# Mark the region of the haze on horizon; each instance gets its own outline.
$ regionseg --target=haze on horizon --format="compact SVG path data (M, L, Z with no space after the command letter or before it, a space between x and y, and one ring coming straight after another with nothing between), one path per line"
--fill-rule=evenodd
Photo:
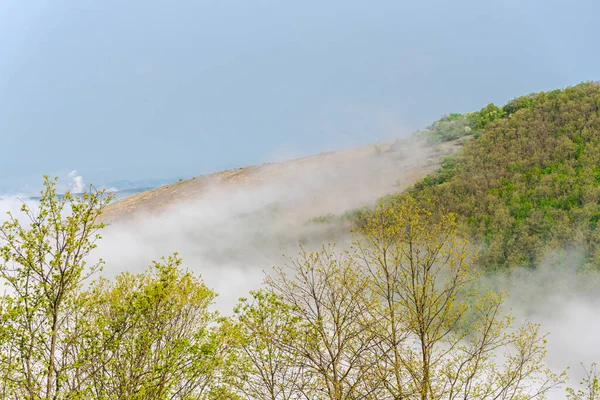
M5 1L0 4L0 128L3 152L0 158L0 193L40 187L42 173L64 176L75 169L89 182L101 185L114 180L173 179L388 139L423 127L444 113L475 110L490 102L503 103L517 95L599 79L600 56L593 51L600 29L595 21L600 9L597 1L508 1L500 3L423 1L341 2L201 2L184 0L174 3L151 1L125 3L109 0L101 2L35 2Z

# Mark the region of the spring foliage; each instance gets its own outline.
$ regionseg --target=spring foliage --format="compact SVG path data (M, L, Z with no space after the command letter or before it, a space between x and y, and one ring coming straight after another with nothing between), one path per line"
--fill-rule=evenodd
M110 198L92 189L81 196L56 196L55 181L47 179L38 210L23 208L28 226L13 217L0 227L1 253L0 276L8 288L0 300L0 392L3 399L57 400L62 399L284 399L374 399L436 400L441 399L540 399L564 381L565 374L556 375L545 367L546 335L537 324L518 324L503 308L504 294L477 290L478 274L474 266L477 255L472 246L460 235L456 214L440 214L408 198L382 204L364 218L352 248L341 252L330 244L315 252L304 251L267 275L263 287L241 300L229 319L212 310L216 294L197 276L182 268L178 254L152 263L143 274L123 272L113 280L90 280L103 264L87 265L85 260L96 245L102 224L97 221ZM597 399L598 389L596 367L592 368L581 390L567 392L574 399Z
M444 130L450 124L468 124L476 134L474 139L467 142L460 154L445 161L438 173L429 176L413 188L410 194L422 204L433 202L437 208L458 214L461 230L472 242L483 245L480 263L491 269L536 265L556 250L574 247L583 250L586 268L593 269L600 265L600 151L600 85L596 83L585 83L572 87L520 97L501 107L490 105L478 112L468 114L453 121L442 120L431 133L433 139L442 140L455 131L453 125Z

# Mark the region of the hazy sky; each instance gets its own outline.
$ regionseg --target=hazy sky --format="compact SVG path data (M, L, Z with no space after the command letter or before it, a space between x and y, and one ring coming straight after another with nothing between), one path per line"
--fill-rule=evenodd
M0 1L0 190L17 190L29 185L37 186L43 173L65 175L74 168L89 182L101 183L116 179L185 177L225 169L386 139L423 127L444 113L471 111L491 102L503 103L518 95L600 79L600 55L598 51L600 1L580 1L400 1L182 1Z

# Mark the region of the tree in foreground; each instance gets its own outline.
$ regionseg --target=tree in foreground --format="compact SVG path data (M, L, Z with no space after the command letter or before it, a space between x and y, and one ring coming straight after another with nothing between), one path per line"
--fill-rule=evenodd
M567 400L600 400L600 371L598 371L597 364L593 363L589 369L584 368L584 376L580 384L583 387L577 390L571 388L567 388Z
M275 353L278 359L296 364L284 366L286 371L302 371L303 381L310 389L291 397L285 395L254 398L298 398L308 392L311 399L403 399L407 400L468 399L540 399L564 381L564 375L553 374L545 365L546 337L535 324L514 325L514 318L502 310L504 299L503 293L484 292L477 287L478 275L474 267L475 255L466 241L457 235L454 215L445 215L435 222L430 213L409 200L382 205L362 223L354 250L337 254L331 246L315 253L303 252L284 268L277 268L267 279L261 297L277 299L267 305L255 303L264 314L257 319L257 308L242 308L246 331L254 340L244 343L244 352L270 349L261 360L269 362ZM274 315L280 321L293 321L293 334L283 335L272 330L262 335L259 328ZM278 385L290 389L296 385L296 378L280 373ZM273 376L270 363L255 370L258 376ZM271 385L258 379L266 394Z
M264 290L260 290L251 293L251 299L241 299L235 310L237 326L240 333L239 352L235 368L230 375L230 383L246 398L261 400L289 400L305 398L309 399L312 393L310 376L300 354L290 350L299 338L300 332L299 328L300 320L280 298L272 292Z
M310 398L343 399L379 399L379 382L374 381L372 371L378 360L373 357L375 345L371 331L364 328L370 322L364 318L369 315L369 309L375 306L368 292L368 280L358 272L357 258L350 252L337 253L333 246L324 246L319 252L310 252L302 251L297 259L290 259L286 268L276 268L273 274L266 279L266 287L282 301L299 322L296 327L297 333L293 340L285 344L282 349L299 361L297 367L302 369L306 379L313 384Z
M200 279L180 268L181 260L175 255L160 262L156 262L143 274L122 273L112 282L102 280L89 291L96 300L93 316L97 334L87 341L86 350L94 354L87 366L90 371L89 391L94 399L204 399L220 379L220 370L227 357L229 337L222 329L218 314L210 309L216 296Z
M22 219L9 215L9 220L0 226L0 278L8 287L0 302L0 399L52 400L65 399L205 399L214 394L223 380L222 372L230 354L229 349L234 337L229 325L210 309L216 296L199 278L181 268L181 261L176 255L155 263L143 274L122 273L112 281L103 279L91 283L88 278L101 269L102 262L87 266L86 259L95 247L103 225L98 218L111 199L101 191L90 190L78 196L67 193L63 196L56 194L56 181L46 178L38 208L32 209L24 205Z
M563 381L564 376L557 376L544 366L546 350L546 335L540 332L539 325L527 323L515 328L513 317L503 313L503 294L476 290L478 275L474 267L475 255L467 241L457 235L455 215L447 214L434 221L431 213L410 199L399 199L395 202L380 205L361 225L357 242L363 273L370 278L372 294L378 299L378 307L372 309L372 321L370 325L379 338L380 361L376 369L390 399L527 399L540 398Z
M9 220L0 226L0 278L8 289L2 300L2 355L0 359L1 387L2 398L11 399L51 399L64 398L63 393L69 385L73 385L72 377L78 363L83 361L73 351L78 338L74 333L84 329L79 326L81 314L79 290L85 278L102 268L102 261L94 265L86 265L85 259L96 246L102 224L97 220L112 198L90 187L89 191L81 195L73 195L68 192L61 197L56 194L56 179L45 178L38 209L29 208L25 203L21 210L27 225L9 213Z

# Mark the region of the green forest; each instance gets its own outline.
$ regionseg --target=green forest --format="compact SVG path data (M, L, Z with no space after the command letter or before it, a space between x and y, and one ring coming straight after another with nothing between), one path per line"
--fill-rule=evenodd
M103 261L88 263L105 228L99 218L113 198L93 188L81 195L57 195L57 180L46 177L37 208L24 207L0 226L0 278L7 286L0 300L0 398L37 400L64 399L196 399L334 400L543 399L552 390L561 389L568 400L600 399L599 372L594 364L586 368L581 387L565 388L567 372L552 372L545 363L547 335L542 325L519 321L506 309L506 293L487 290L481 279L484 274L507 272L516 267L534 268L542 261L560 262L564 250L576 249L584 254L580 273L594 272L600 263L600 84L584 83L573 87L519 97L501 107L491 104L473 113L449 114L417 134L432 146L457 139L464 145L458 154L445 158L440 169L403 193L392 194L373 207L353 213L353 245L348 249L325 243L317 252L304 249L267 273L261 288L241 297L229 316L215 311L216 293L175 254L151 263L144 273L123 272L113 279L102 278ZM331 223L330 215L319 222Z
M584 268L597 269L600 264L600 232L598 224L600 220L600 85L596 83L583 83L573 87L519 97L501 107L491 104L479 111L465 114L451 114L434 123L420 134L426 134L431 144L465 137L465 144L460 154L445 158L439 171L428 176L405 194L414 198L422 205L431 203L439 211L457 213L462 232L481 248L480 264L493 270L524 266L533 267L546 260L561 263L561 250L576 249L584 253Z
M500 107L492 103L476 112L447 114L413 136L414 140L423 140L431 146L455 140L463 146L458 153L443 158L440 169L402 193L392 193L381 200L391 204L408 197L439 213L455 213L459 221L459 231L480 248L479 265L490 271L509 270L513 267L534 267L543 262L560 265L567 250L576 250L580 255L582 269L597 270L600 263L598 222L600 217L600 83L588 82L571 87L521 96ZM314 222L331 223L341 219L358 226L370 212L369 208L348 211L339 217L331 215L314 218ZM391 148L403 146L406 139L399 139Z

